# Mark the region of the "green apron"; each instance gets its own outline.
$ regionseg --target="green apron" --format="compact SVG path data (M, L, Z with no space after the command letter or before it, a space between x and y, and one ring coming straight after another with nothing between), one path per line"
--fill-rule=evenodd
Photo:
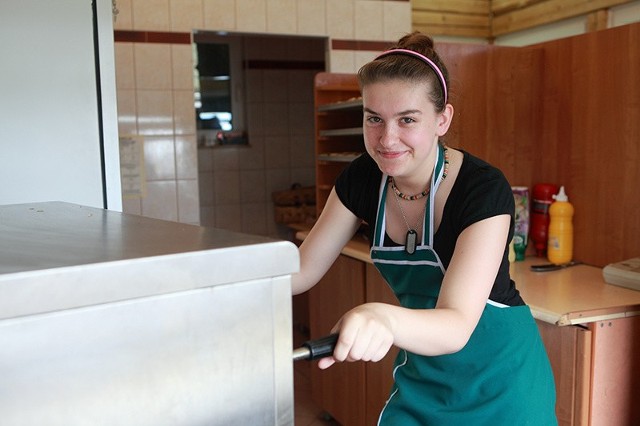
M549 362L535 322L528 306L509 307L488 300L479 322L466 346L457 353L439 356L422 356L401 350L395 362L393 390L379 418L378 425L410 426L415 425L462 425L467 426L490 425L556 425L555 408L555 387ZM414 254L407 254L403 247L385 247L383 243L385 234L385 202L387 191L387 175L382 179L374 240L371 250L371 258L393 290L403 307L415 309L427 309L435 307L445 269L433 247L433 224L435 196L443 171L444 158L443 150L440 145L426 207L422 239Z

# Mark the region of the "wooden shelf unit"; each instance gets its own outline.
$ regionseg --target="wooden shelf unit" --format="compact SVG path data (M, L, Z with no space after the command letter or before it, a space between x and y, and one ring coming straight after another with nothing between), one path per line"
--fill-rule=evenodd
M341 171L354 159L364 151L362 124L362 101L359 88L355 74L344 74L323 72L316 75L314 82L316 155L316 206L318 216L322 210L337 178Z

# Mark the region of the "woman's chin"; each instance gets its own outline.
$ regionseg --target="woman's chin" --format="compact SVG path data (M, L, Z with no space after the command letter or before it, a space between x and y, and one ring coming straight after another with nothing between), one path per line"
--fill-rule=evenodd
M400 172L400 166L399 168L397 164L390 164L387 162L382 162L378 161L377 164L382 173L391 176L397 176Z

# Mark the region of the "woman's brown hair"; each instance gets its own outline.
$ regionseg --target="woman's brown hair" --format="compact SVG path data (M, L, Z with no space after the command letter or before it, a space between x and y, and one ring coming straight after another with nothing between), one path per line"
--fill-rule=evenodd
M447 89L449 85L449 77L446 67L437 53L434 49L434 43L431 37L416 31L404 36L392 47L377 58L361 67L358 73L358 81L361 88L369 84L396 79L414 82L421 82L428 81L431 85L431 90L428 95L434 105L437 112L443 112L447 102ZM419 55L414 55L402 53L403 50L415 52ZM420 59L420 55L426 57L427 61ZM393 53L395 49L399 49L398 54Z

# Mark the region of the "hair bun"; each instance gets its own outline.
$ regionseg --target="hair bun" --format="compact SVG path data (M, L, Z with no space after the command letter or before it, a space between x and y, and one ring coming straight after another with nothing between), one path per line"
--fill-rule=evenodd
M417 31L415 31L402 37L394 47L397 48L412 50L431 56L434 50L434 42L432 38L424 34Z

